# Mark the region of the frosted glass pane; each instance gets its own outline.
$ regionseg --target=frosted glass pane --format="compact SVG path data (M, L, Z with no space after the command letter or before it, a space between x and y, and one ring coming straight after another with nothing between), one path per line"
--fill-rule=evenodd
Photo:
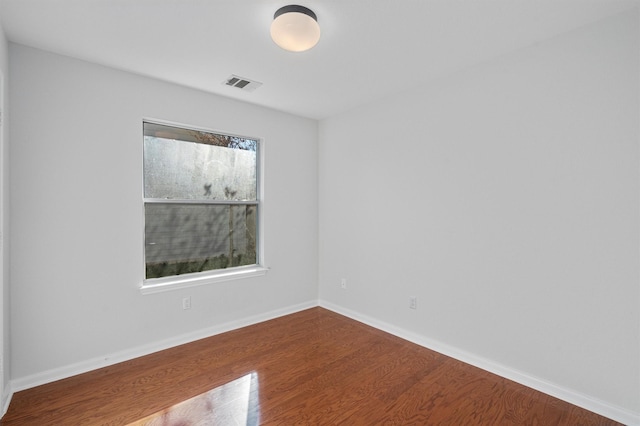
M256 264L257 205L215 205L154 203L145 205L145 246L146 278L155 278L239 266Z

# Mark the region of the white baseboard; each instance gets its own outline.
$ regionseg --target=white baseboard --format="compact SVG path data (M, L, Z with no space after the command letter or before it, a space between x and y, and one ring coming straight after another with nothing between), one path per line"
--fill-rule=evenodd
M443 343L403 329L332 303L320 299L319 306L335 312L429 349L500 376L567 402L629 426L640 425L640 413L635 413L589 396L580 393L494 362Z
M6 389L3 389L2 395L1 408L2 410L0 414L0 418L1 418L5 415L7 411L13 395L13 392L11 383L9 383Z
M255 324L318 306L317 300L311 301L248 317L188 333L171 338L103 356L62 367L46 371L11 381L11 388L16 392L104 367L126 361L156 352L247 326Z

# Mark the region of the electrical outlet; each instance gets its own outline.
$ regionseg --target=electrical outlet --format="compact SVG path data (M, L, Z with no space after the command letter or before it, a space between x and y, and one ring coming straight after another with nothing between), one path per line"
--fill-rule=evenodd
M189 296L183 298L182 303L183 310L187 310L191 309L191 297Z
M417 297L413 296L412 295L409 299L409 308L412 309L417 309Z
M346 289L347 287L347 282L346 278L342 278L341 281L341 287L342 289Z

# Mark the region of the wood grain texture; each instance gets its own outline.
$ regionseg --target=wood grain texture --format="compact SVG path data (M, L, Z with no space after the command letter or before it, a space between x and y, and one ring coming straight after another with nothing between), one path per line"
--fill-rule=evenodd
M313 308L301 312L184 345L119 364L16 393L4 418L0 421L1 425L172 425L199 424L228 426L237 424L298 425L614 425L618 423L534 390L408 342L322 308ZM197 417L199 422L184 420L185 416Z

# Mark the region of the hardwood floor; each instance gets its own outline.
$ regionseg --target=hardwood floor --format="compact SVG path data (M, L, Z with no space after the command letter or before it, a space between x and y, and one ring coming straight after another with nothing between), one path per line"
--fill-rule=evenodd
M180 425L193 424L180 417L186 413L200 418L201 425L339 425L613 425L618 423L531 389L421 347L321 308L314 308L59 381L16 393L7 413L0 423L4 425ZM182 402L171 411L166 409Z

